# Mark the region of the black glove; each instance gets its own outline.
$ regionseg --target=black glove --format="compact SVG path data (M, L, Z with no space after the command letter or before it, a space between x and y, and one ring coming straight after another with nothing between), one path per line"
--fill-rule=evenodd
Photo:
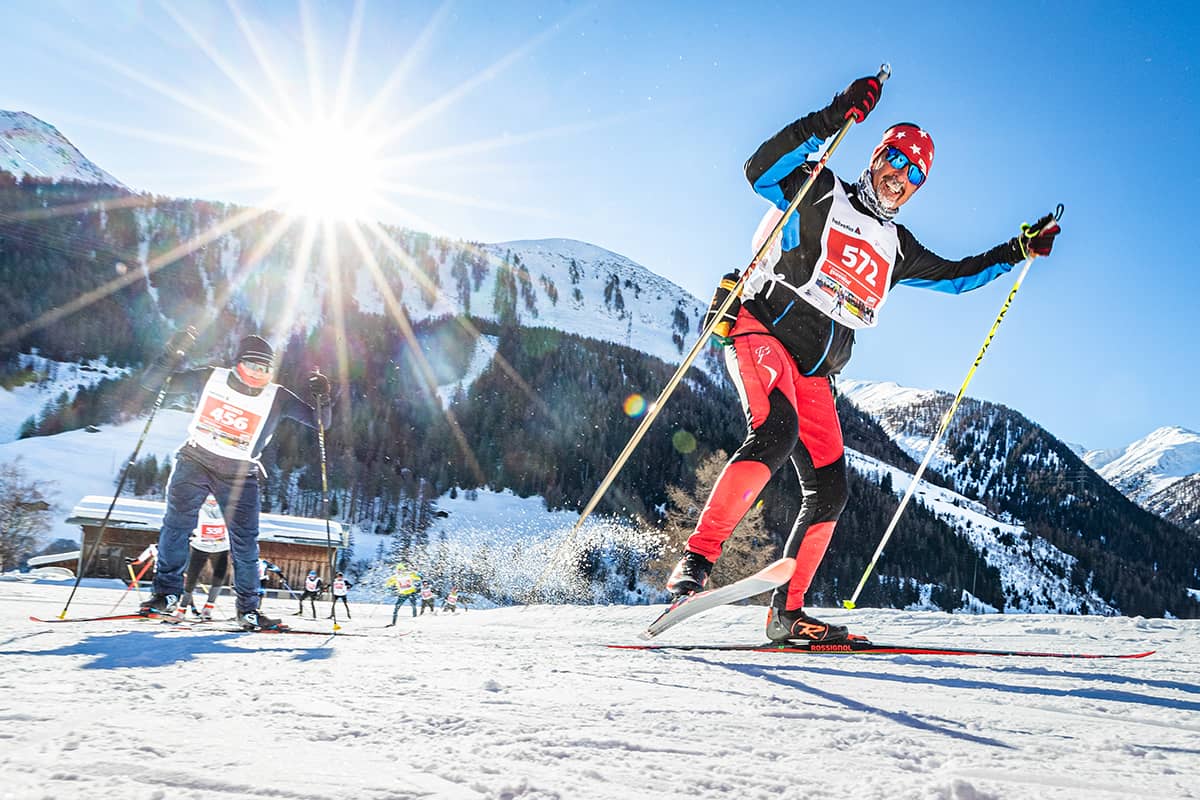
M882 86L878 78L873 75L856 79L842 92L835 96L829 107L836 122L830 121L838 128L845 119L852 119L858 123L863 122L877 103L881 94Z
M308 378L308 387L310 394L322 401L328 399L330 392L330 383L327 377L319 372L319 369L314 369Z
M163 363L170 371L174 371L185 359L188 353L196 342L197 330L190 325L187 329L175 332L168 341L161 358Z
M740 272L736 270L723 276L713 297L704 320L704 327L707 328L714 318L717 311L726 300L731 292L738 286ZM722 347L731 345L733 341L729 334L736 320L741 305L739 297L733 301L728 310L723 314L713 330L712 337L714 344Z
M1032 225L1022 223L1022 233L1012 240L1024 260L1040 256L1047 256L1051 253L1055 237L1062 231L1055 214L1048 214Z

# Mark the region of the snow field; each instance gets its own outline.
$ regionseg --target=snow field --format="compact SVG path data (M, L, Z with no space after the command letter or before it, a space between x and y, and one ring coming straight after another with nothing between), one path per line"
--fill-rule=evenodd
M392 608L352 602L354 618L342 626L364 637L273 636L173 630L153 621L39 626L25 617L58 615L70 584L0 582L0 720L0 798L88 797L157 798L559 798L944 798L1196 798L1200 742L1200 621L1025 615L967 616L892 610L815 611L882 641L1104 652L1159 651L1149 658L1129 661L617 651L603 643L633 643L659 607L530 606L412 619L405 605L397 628L384 628ZM728 606L690 620L660 637L663 642L761 641L763 609ZM83 587L71 607L71 615L107 612L121 595L116 589ZM270 600L267 611L290 615L295 604ZM329 622L291 619L298 625L326 630Z

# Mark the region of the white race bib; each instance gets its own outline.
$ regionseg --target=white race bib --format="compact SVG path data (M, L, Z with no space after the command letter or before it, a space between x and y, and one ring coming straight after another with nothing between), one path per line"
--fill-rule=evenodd
M840 182L835 180L832 206L822 233L820 261L810 280L799 290L801 298L838 323L856 329L874 327L889 292L891 271L898 251L898 240L894 223L880 221L855 209L851 204Z
M188 429L190 443L217 455L236 460L251 461L257 444L262 435L265 421L273 405L278 385L269 383L257 396L245 395L227 386L231 370L219 368L214 370L205 386Z

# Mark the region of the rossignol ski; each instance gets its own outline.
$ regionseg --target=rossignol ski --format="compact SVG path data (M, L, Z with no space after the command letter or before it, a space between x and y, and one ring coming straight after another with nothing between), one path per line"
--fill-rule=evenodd
M868 640L853 638L838 642L739 644L643 644L623 645L611 644L606 647L623 650L747 652L858 655L913 655L1027 657L1089 659L1136 659L1153 655L1154 650L1128 654L1060 652L906 645L875 643Z
M702 612L718 606L736 602L777 587L790 579L795 568L795 559L783 558L752 575L721 587L685 596L679 599L664 612L641 634L642 638L649 639L685 620Z

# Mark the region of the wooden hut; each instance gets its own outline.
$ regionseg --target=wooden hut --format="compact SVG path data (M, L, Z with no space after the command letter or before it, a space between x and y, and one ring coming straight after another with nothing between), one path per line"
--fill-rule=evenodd
M348 546L348 533L339 522L328 522L328 539L325 519L261 513L259 528L259 555L280 567L287 582L294 588L302 588L305 574L315 568L327 583L333 578L329 575L330 543L335 552ZM86 577L128 578L127 558L135 559L151 544L156 542L166 507L164 502L119 498L112 510L103 538ZM82 555L92 552L108 509L113 500L111 496L91 495L79 500L66 522L82 526ZM268 586L276 586L277 577L270 575Z

